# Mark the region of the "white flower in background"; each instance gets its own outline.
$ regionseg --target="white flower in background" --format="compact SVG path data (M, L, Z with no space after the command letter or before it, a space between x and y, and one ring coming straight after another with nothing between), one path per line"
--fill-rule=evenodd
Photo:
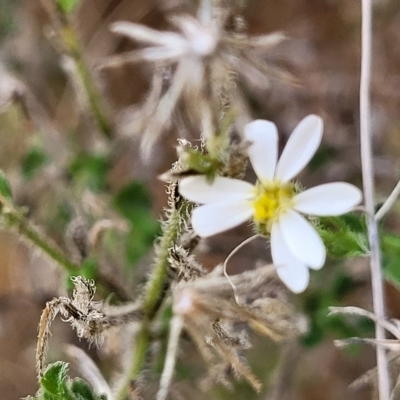
M222 177L217 177L210 185L204 176L195 176L182 179L179 188L180 193L189 200L198 203L204 204L193 211L192 222L195 232L202 237L207 237L235 227L247 220L252 219L261 233L270 235L272 258L280 278L292 292L299 293L305 290L309 281L309 268L317 270L324 266L326 254L323 242L313 227L301 214L320 216L337 216L351 211L362 199L361 191L353 185L342 182L329 183L299 192L299 188L291 181L306 165L315 153L321 141L323 126L322 119L315 115L309 115L298 124L288 141L278 162L278 133L274 123L263 120L257 120L245 125L245 137L250 143L248 154L258 180L255 185L239 180Z
M180 32L158 31L137 23L127 22L117 22L112 25L112 31L126 36L140 43L149 44L150 47L134 52L136 57L148 61L177 61L184 57L190 56L195 57L205 57L213 53L217 45L219 38L219 32L216 24L212 21L200 21L189 15L176 15L169 18L170 22L176 26Z

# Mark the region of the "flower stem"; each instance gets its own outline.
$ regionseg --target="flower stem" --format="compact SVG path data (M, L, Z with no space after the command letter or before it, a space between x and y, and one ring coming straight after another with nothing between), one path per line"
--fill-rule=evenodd
M68 12L58 5L54 4L53 0L40 0L48 13L58 34L58 38L62 45L60 51L66 53L73 61L75 65L77 78L80 86L86 95L88 106L89 106L99 130L106 138L110 139L112 135L112 126L105 112L99 91L93 79L92 75L85 62L79 41L74 26L71 24Z
M25 239L39 248L52 259L60 265L69 273L75 273L79 270L79 266L71 262L57 247L50 244L50 240L47 238L18 211L1 193L0 195L0 203L2 206L2 210L1 214L7 224L13 228Z
M149 329L149 324L154 317L165 295L168 283L167 279L168 275L167 273L169 250L176 242L183 223L188 213L188 203L185 201L177 208L172 205L167 219L163 225L163 234L157 247L155 266L153 271L144 289L143 302L143 319L142 324L135 338L135 347L128 375L117 394L116 400L125 400L131 382L135 382L142 372L146 359L146 357L151 341Z
M362 45L361 68L360 95L360 121L361 153L362 169L364 192L365 205L367 213L367 218L368 234L370 249L370 259L373 301L374 312L378 319L385 319L384 291L381 264L380 243L378 231L377 221L374 216L375 211L374 190L374 175L371 144L370 109L370 87L371 65L372 31L372 5L371 0L362 0ZM390 396L390 381L385 350L381 346L377 346L376 352L377 356L378 384L380 400L389 400ZM385 332L382 326L376 323L375 328L376 339L381 340L385 339Z

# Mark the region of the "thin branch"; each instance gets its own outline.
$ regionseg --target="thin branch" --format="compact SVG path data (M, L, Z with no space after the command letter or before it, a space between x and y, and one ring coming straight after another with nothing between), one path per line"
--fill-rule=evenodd
M389 211L396 201L400 194L400 179L399 181L391 193L382 206L377 212L375 215L375 220L379 222L384 216Z
M362 0L362 44L361 67L360 96L360 120L361 154L364 195L365 203L367 214L367 221L370 250L370 260L374 314L380 319L385 319L384 293L381 266L380 242L378 232L377 221L374 217L375 212L374 189L374 176L371 144L370 109L370 87L371 65L372 31L372 4L371 0ZM376 350L379 387L379 400L389 400L390 396L390 383L386 355L385 350L378 346ZM376 323L375 330L377 340L381 340L385 339L385 332L383 327Z
M18 231L19 235L42 250L46 254L53 260L63 267L68 273L77 273L79 266L73 263L47 238L9 202L4 196L0 194L0 203L2 206L1 216L11 227Z
M156 399L159 400L166 400L169 390L174 372L178 350L179 340L183 325L183 321L182 317L178 315L172 318L170 324L170 330L167 353L166 355L163 372L162 373L160 383L160 387Z

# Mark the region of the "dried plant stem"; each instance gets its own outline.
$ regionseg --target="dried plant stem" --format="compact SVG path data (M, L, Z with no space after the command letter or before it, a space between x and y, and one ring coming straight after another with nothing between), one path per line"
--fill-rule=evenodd
M160 388L157 394L157 400L165 400L167 397L173 376L173 372L174 373L178 349L180 335L183 327L183 320L181 316L175 316L171 319L170 326L170 330L167 353L161 378L160 383Z
M154 269L147 284L144 289L143 302L143 322L135 338L135 348L133 353L131 363L127 376L124 380L117 394L116 399L121 400L125 399L127 393L131 382L135 382L141 374L145 363L146 357L151 341L148 327L149 323L156 313L166 291L169 250L177 240L182 224L187 213L187 203L185 202L177 209L172 209L169 214L167 221L163 224L163 234L157 248L157 255Z
M380 221L386 214L391 208L399 196L400 194L400 180L382 206L377 212L375 215L375 219L376 221Z
M370 258L373 300L374 312L379 319L385 319L384 293L381 266L380 244L378 232L377 221L374 217L374 177L372 153L370 119L370 86L371 64L372 32L372 4L371 0L362 0L362 48L361 71L360 94L360 124L361 146L362 169L365 205L367 213L367 221L370 250ZM378 346L376 350L379 387L379 400L389 400L390 396L390 383L386 355L385 350ZM376 323L375 330L377 340L381 340L385 338L385 332L383 327Z
M79 83L86 95L88 104L93 115L100 132L107 138L111 138L112 132L112 126L105 111L99 91L85 62L78 38L74 27L71 23L68 13L64 12L62 7L57 7L51 0L41 0L43 6L49 14L57 34L62 44L60 51L68 54L72 59L76 67L76 71L80 81Z
M25 239L39 248L53 260L63 267L68 273L77 273L79 266L71 262L56 246L51 244L49 239L45 237L42 233L16 209L13 206L4 196L0 194L0 203L3 209L2 210L1 215L5 222L13 228Z

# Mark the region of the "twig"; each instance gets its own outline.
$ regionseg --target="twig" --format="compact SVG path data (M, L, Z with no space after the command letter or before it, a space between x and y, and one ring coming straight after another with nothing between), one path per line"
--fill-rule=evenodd
M117 400L124 399L131 383L137 380L143 369L148 351L151 342L149 330L149 323L154 317L163 299L167 289L167 272L169 252L170 247L175 243L182 227L188 214L188 202L183 202L179 206L171 203L172 210L169 210L169 214L168 218L163 225L163 234L157 247L157 253L155 267L144 289L143 298L143 319L142 324L135 338L135 348L132 357L130 368L116 396Z
M62 8L57 6L51 0L41 0L42 5L48 13L58 36L58 50L67 54L73 61L75 65L76 75L79 79L79 82L74 82L81 86L87 98L87 103L99 130L109 140L112 136L112 125L108 118L99 90L85 61L77 35L73 25L71 24L69 15Z
M400 181L399 181L393 190L380 209L376 212L375 217L375 221L380 221L383 217L390 209L393 205L400 194Z
M79 266L71 262L56 246L51 244L50 240L47 238L29 221L2 195L0 193L0 203L2 207L1 215L10 226L17 230L22 237L39 248L53 260L63 267L68 273L77 273Z
M360 125L361 147L361 155L364 195L365 203L367 214L367 222L370 251L370 259L374 313L380 320L385 318L384 293L380 257L380 244L378 232L377 221L374 217L374 176L371 143L370 110L370 86L371 64L372 30L372 4L371 0L362 0L362 44L361 67L360 94ZM379 397L380 400L389 400L390 396L390 381L385 350L378 346L376 350L377 358ZM375 328L376 339L381 340L385 339L385 332L382 326L376 323Z
M156 399L159 400L166 400L175 368L179 342L179 340L183 325L183 321L182 317L178 315L172 318L170 324L170 332L169 336L168 347L163 370L160 382L160 387Z

